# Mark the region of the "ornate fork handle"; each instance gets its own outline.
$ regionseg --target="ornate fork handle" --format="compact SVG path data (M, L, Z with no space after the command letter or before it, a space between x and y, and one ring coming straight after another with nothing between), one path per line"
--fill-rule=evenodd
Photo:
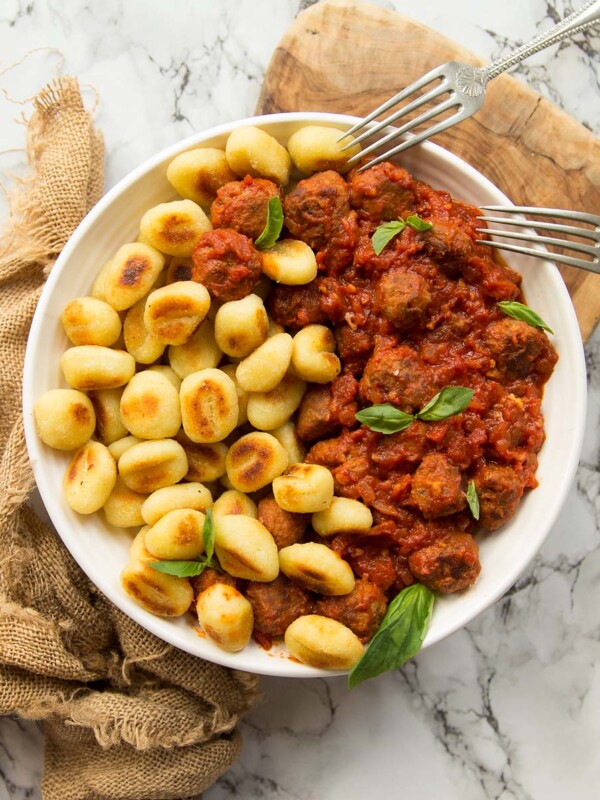
M571 37L576 33L586 30L600 24L600 0L589 0L582 7L561 21L548 31L540 34L530 41L524 44L511 54L503 58L498 59L485 67L477 68L478 78L485 85L490 80L533 54L566 38Z

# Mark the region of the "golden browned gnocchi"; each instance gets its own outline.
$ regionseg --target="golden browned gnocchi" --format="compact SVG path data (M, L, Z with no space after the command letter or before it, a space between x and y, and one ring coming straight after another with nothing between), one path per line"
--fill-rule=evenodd
M34 421L37 433L44 443L51 447L61 450L73 450L83 446L91 437L96 427L96 418L93 406L89 398L81 392L73 389L54 389L46 392L37 400L34 406Z
M95 410L96 422L96 428L95 432L98 439L107 446L123 438L129 433L124 425L120 413L120 404L123 391L122 387L114 389L103 389L91 392L89 396Z
M118 311L128 309L149 292L158 278L164 266L164 256L156 249L147 244L139 243L125 244L120 248L107 267L102 286L105 301Z
M93 297L100 300L105 301L106 297L104 289L106 278L112 263L112 259L111 259L105 263L100 270L97 275L92 286L91 295Z
M219 442L228 436L237 425L238 415L238 404L236 388L233 382L223 371L216 369L205 369L187 376L183 381L180 392L181 409L183 426L186 435L194 442L206 443Z
M153 492L147 497L141 508L141 514L144 522L148 525L153 526L164 516L170 512L179 509L190 509L204 512L213 505L212 494L206 486L197 482L188 482L164 487Z
M149 493L166 486L170 486L177 483L186 475L188 468L185 452L179 443L171 439L161 439L163 440L144 441L129 448L119 459L118 468L120 475L129 488L140 493Z
M151 567L145 561L135 560L128 563L121 574L121 583L125 592L139 605L146 610L158 616L169 617L177 617L182 615L188 610L194 599L193 589L188 579L173 576L159 572Z
M61 357L61 365L65 379L72 388L83 390L109 389L119 387L127 383L135 372L135 361L129 353L121 350L113 350L109 348L95 345L85 345L69 348Z
M226 155L229 165L234 172L241 177L248 175L267 178L282 186L288 185L291 166L291 159L288 152L273 136L254 126L245 126L237 129L230 134L226 146Z
M227 475L233 487L242 492L253 492L262 488L270 483L288 467L288 456L285 450L274 437L267 433L259 432L253 432L243 436L230 446L226 459L226 467Z
M262 255L262 269L267 276L276 282L288 285L303 285L311 282L317 276L317 264L316 257L310 246L300 240L284 239L278 241L270 248L264 251Z
M70 301L63 311L61 319L65 333L73 345L89 345L112 346L117 340L121 332L121 320L114 308L102 300L92 297L82 297Z
M171 345L168 349L169 364L176 374L182 379L193 373L207 369L216 368L220 361L223 354L216 342L213 323L206 319L184 345Z
M205 318L210 307L210 296L206 288L200 284L193 281L178 281L155 290L150 293L146 301L144 313L144 325L151 335L164 344L179 345L184 344Z
M215 583L202 592L198 597L196 607L199 622L202 628L212 641L222 649L228 652L237 652L243 649L248 643L252 633L254 621L252 607L249 601L234 587L221 583Z
M134 436L129 435L118 439L108 444L108 449L115 460L117 462L126 450L136 444L140 443L141 439Z
M343 174L349 170L348 159L361 151L360 145L352 143L355 137L349 136L340 139L341 133L340 129L316 125L308 125L301 128L292 135L288 141L287 147L292 160L297 169L305 175L310 175L317 171L334 170ZM347 144L351 146L346 150L342 150Z
M219 188L229 182L237 180L237 176L230 168L224 151L214 148L199 148L179 154L171 161L167 169L167 179L173 187L183 198L192 200L199 205L207 214Z
M250 497L236 489L230 489L223 492L215 502L213 508L213 517L220 516L240 514L252 517L258 519L258 510L256 505Z
M349 670L358 662L364 651L364 647L356 635L347 627L340 622L336 620L318 615L305 615L298 618L287 627L284 638L286 646L290 653L303 663L317 668L328 669Z
M309 590L330 596L337 596L349 594L355 587L355 579L350 565L340 557L338 553L323 544L312 542L296 544L283 548L279 551L279 557L280 569L287 577L296 581Z
M373 524L373 517L370 509L363 503L357 500L334 496L328 509L313 514L311 522L314 529L320 536L325 537L332 536L343 533L353 533L364 534L368 532Z
M234 382L238 399L238 415L237 428L247 422L247 405L249 394L240 385L236 378L237 365L233 364L228 364L220 367L231 379Z
M177 433L176 439L183 447L188 460L188 471L185 477L187 481L195 481L203 483L212 482L224 475L226 468L225 464L228 448L223 442L205 443L194 443L182 430Z
M341 369L341 364L338 356L334 353L335 345L335 339L330 329L322 325L313 324L301 329L293 338L293 350L291 360L293 369L297 376L307 381L315 383L329 383L338 375Z
M293 345L292 337L286 333L279 333L268 339L237 365L236 378L241 388L247 392L270 392L282 381L289 367L291 361Z
M159 373L148 370L135 374L125 388L120 398L120 417L128 432L141 439L165 439L175 436L181 425L181 415L179 393L168 379Z
M186 199L159 204L146 212L140 222L140 234L150 245L162 253L173 256L190 257L194 248L204 233L212 229L210 221L200 206L191 200Z
M271 435L273 435L285 449L288 455L288 462L290 466L304 461L306 453L304 445L298 436L295 424L291 421L287 421L277 428L270 431Z
M285 473L273 481L273 490L276 502L284 510L297 513L314 513L329 508L333 499L334 483L332 474L327 468L319 465L299 463L289 467Z
M128 310L123 325L123 332L125 348L139 364L151 364L161 357L166 348L165 344L150 334L144 323L144 313L147 296L144 296Z
M268 318L262 299L254 294L250 294L242 299L226 302L218 309L215 319L214 327L216 341L220 349L229 356L241 358L246 356L258 347L267 339L268 329Z
M271 533L258 520L246 515L217 515L214 519L215 551L222 568L232 576L259 582L269 582L275 579L279 573L279 563L277 547Z
M269 431L279 427L285 423L299 407L306 389L306 383L288 372L276 387L269 392L256 392L249 395L247 406L248 421L258 430Z
M157 521L145 534L145 544L148 551L153 555L162 560L186 560L195 559L204 552L204 548L202 532L205 518L203 513L194 509L176 509L168 512Z
M103 507L105 514L108 523L116 527L123 528L138 527L144 524L144 520L141 513L141 509L147 497L147 494L140 494L131 490L119 477L112 491L106 501Z
M90 441L74 454L64 476L63 489L67 503L72 509L81 514L91 514L100 509L106 502L116 483L117 477L117 471L115 461L105 446L98 442Z

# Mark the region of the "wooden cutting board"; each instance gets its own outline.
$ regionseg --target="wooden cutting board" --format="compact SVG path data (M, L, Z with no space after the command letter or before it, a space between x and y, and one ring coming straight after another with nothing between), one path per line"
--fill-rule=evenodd
M477 56L424 25L380 7L352 0L328 1L311 6L296 18L277 48L268 67L256 113L304 110L346 113L362 116L429 70L451 59L477 65L483 63ZM600 143L588 130L536 92L505 74L489 83L484 108L468 120L435 138L437 143L468 161L502 190L515 204L574 209L600 214ZM588 338L600 318L600 276L568 267L560 268L575 305L584 340Z

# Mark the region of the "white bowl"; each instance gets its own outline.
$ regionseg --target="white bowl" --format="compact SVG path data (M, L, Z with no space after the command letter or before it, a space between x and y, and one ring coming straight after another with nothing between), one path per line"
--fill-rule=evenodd
M289 659L281 647L267 652L253 643L237 655L224 652L196 632L188 616L172 620L156 617L136 605L122 590L118 576L125 563L132 536L125 531L110 528L99 513L84 518L70 509L63 498L62 479L70 455L47 448L35 434L32 411L34 402L45 390L65 386L58 362L68 343L59 320L63 307L72 298L89 294L96 273L121 244L135 240L141 215L153 205L176 197L165 176L168 163L179 152L198 146L224 147L229 132L246 124L258 125L285 144L293 132L309 122L345 128L357 121L354 117L317 113L295 113L266 116L231 123L194 135L148 160L116 185L83 220L61 253L44 288L30 332L25 361L23 400L27 445L41 496L58 533L80 566L105 595L125 613L160 638L192 654L231 667L264 674L292 677L322 676L333 673L308 667ZM482 572L476 584L464 593L438 598L424 648L434 644L465 625L507 591L539 549L555 521L574 476L582 444L586 403L585 363L578 324L571 301L558 270L550 262L514 255L509 262L523 274L523 289L528 302L556 332L552 340L561 357L546 388L543 404L547 439L540 454L538 471L539 487L525 496L515 517L497 533L480 537ZM428 142L407 152L401 161L414 175L470 204L511 204L493 184L456 156Z

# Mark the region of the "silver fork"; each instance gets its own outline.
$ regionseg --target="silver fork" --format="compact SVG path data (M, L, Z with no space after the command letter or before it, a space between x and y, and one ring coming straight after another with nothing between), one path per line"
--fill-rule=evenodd
M492 216L478 216L483 222L540 230L549 232L569 234L592 240L593 244L585 244L564 239L528 233L485 228L478 228L476 232L530 243L556 246L591 256L593 260L549 252L543 250L491 240L480 239L476 242L501 250L515 252L546 259L600 274L600 216L588 213L556 209L519 206L506 207L502 206L481 206L481 210L499 213L535 214L541 216L549 216L579 223L590 224L593 228L577 227L567 224Z
M490 80L535 53L577 33L588 29L600 23L600 0L589 0L580 9L574 12L550 29L520 47L511 55L497 60L485 67L474 67L461 62L448 62L434 69L387 101L343 134L340 139L366 129L352 142L345 145L345 149L377 134L392 123L413 112L429 102L448 94L448 98L397 128L349 159L349 164L354 164L366 154L399 138L408 136L401 144L387 151L362 167L359 171L368 168L436 135L473 115L482 105L485 97L486 85ZM406 104L379 123L368 126L375 118L414 95L435 81L439 83ZM452 115L434 124L426 130L414 135L410 133L415 128L454 108L458 109Z

